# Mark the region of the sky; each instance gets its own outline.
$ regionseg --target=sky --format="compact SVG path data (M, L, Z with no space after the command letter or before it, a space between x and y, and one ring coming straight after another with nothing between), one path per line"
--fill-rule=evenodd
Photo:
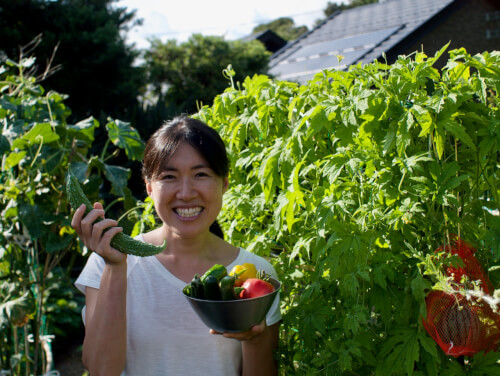
M189 0L120 0L115 3L115 6L136 10L136 17L143 19L143 25L129 31L126 38L128 42L134 43L137 48L149 48L148 38L153 37L159 38L163 41L174 39L180 43L187 40L192 33L222 36L227 40L233 40L249 35L254 27L260 24L269 22L281 17L289 17L294 19L295 25L299 26L306 25L310 30L317 19L326 18L323 12L329 0Z

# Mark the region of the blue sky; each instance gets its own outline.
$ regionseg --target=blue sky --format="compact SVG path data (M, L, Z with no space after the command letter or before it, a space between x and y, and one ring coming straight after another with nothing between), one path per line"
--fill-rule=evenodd
M206 35L216 35L223 36L228 40L240 38L249 34L256 25L270 21L280 17L290 17L294 19L296 25L305 25L311 28L316 20L324 17L323 11L329 1L320 0L209 0L119 0L115 6L136 9L136 15L144 20L143 26L135 28L128 33L127 40L140 48L148 48L147 37L157 37L163 40L175 39L180 42L185 41L192 33L200 33Z

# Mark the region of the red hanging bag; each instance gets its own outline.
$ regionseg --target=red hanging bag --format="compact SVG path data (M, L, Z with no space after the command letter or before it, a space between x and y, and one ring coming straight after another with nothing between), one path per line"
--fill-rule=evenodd
M500 337L500 306L496 307L496 312L485 300L473 295L464 296L460 291L459 287L472 290L472 281L478 281L482 292L490 296L494 289L487 275L474 255L475 249L456 236L452 244L438 248L435 252L445 251L451 254L459 256L463 262L464 266L446 266L446 273L457 285L457 293L449 293L442 291L431 291L426 298L427 317L423 321L423 325L429 334L446 354L454 357L463 356L471 356L480 351L487 352L498 348Z

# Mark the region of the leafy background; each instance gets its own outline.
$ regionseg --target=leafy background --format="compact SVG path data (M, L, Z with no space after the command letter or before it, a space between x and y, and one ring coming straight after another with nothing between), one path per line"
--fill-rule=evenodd
M255 75L218 96L211 107L203 107L197 116L222 132L232 157L231 187L226 194L222 221L229 240L273 260L284 282L282 301L283 320L280 352L281 374L372 374L381 375L424 374L490 374L498 371L498 353L480 355L464 365L462 359L448 359L423 329L420 318L425 312L425 295L431 289L449 285L431 255L455 234L478 248L476 255L490 272L490 277L498 289L499 276L494 267L500 256L499 217L490 214L499 208L499 162L500 126L498 105L500 56L497 52L471 56L463 49L450 51L447 65L440 72L432 66L446 50L446 45L436 56L428 57L423 53L401 57L391 66L381 62L351 67L348 72L330 71L319 74L305 86L275 81L265 76Z

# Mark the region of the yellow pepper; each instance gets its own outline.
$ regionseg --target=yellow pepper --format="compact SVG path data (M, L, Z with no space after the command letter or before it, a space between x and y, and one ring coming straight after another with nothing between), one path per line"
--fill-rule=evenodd
M257 271L255 265L251 263L242 263L244 264L234 266L229 274L229 275L233 275L237 276L236 283L235 281L235 286L241 286L246 279L252 278L256 278L257 274Z

